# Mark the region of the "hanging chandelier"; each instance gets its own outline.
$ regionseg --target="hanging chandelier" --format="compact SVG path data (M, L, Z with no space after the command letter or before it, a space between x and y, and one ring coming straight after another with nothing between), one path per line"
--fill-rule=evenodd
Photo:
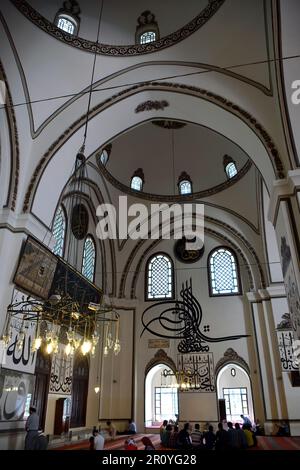
M58 353L59 344L63 344L65 356L72 356L78 352L84 355L90 353L93 358L99 338L103 335L104 356L108 355L110 348L116 356L121 350L119 335L119 314L109 305L91 303L87 304L81 303L73 298L66 292L61 292L50 296L46 301L37 300L28 296L8 306L5 328L2 338L4 349L9 349L8 353L17 354L22 352L22 356L27 356L41 348L47 354L54 354ZM19 325L18 335L14 334L13 325L17 321ZM34 324L34 334L29 336L29 330Z
M66 188L70 190L69 207L65 207L67 219L71 221L67 247L64 259L56 254L48 247L29 236L22 249L20 260L14 280L16 286L28 294L14 300L7 308L7 315L2 338L4 348L8 354L24 358L42 348L46 354L57 354L63 345L65 356L72 356L77 353L94 355L101 337L103 344L103 355L107 356L111 350L116 356L121 350L119 335L120 318L113 306L105 303L102 290L77 270L79 253L78 244L85 237L88 226L88 214L82 197L87 196L90 202L93 196L84 194L85 183L88 178L85 151L97 54L97 48L95 48L85 119L83 141L79 151L76 155L74 169ZM97 44L99 41L100 27L103 5L101 1L97 33ZM51 227L47 228L51 233Z

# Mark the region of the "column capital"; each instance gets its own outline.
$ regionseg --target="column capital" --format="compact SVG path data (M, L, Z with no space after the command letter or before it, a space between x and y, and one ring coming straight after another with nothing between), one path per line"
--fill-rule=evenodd
M260 295L259 292L255 291L256 292L252 291L251 292L247 292L246 295L250 303L254 303L261 302L261 300L262 300Z
M41 221L32 214L31 213L17 214L9 209L5 208L0 211L0 227L8 230L15 233L23 233L26 235L31 235L40 240L43 240L43 242L51 247L54 245L54 241L52 238L52 234L50 228L45 226L42 221Z
M270 196L270 200L268 214L268 218L271 223L275 225L279 203L282 198L286 197L290 197L294 195L297 190L300 190L300 168L295 170L290 170L288 173L287 178L280 180L275 180L273 183L273 187Z

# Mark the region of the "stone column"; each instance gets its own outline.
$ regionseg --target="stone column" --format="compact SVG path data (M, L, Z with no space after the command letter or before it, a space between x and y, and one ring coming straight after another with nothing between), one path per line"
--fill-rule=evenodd
M283 180L278 180L274 182L273 190L270 197L269 218L275 229L279 249L286 292L293 329L294 339L300 341L300 244L300 169L288 171L288 177Z

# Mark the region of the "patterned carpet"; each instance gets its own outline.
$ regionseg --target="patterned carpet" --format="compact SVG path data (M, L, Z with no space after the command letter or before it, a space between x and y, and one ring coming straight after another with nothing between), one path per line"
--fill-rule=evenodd
M286 437L266 436L257 436L258 444L258 450L289 450L287 451L294 450L300 450L300 437Z
M142 444L141 439L145 436L149 437L156 449L161 449L160 442L160 434L137 434L133 437L138 447L138 451L144 449L144 445ZM105 442L104 450L124 450L124 446L125 440L129 437L133 436L129 436L123 435L125 436L117 436L115 440L110 440ZM51 450L89 450L89 440L84 440L86 441L81 441L77 443L76 442L62 446L63 447L56 447Z
M258 443L257 447L250 449L251 451L256 450L283 450L292 451L290 450L300 451L300 437L286 437L264 436L257 437ZM105 450L124 450L124 443L127 437L128 436L119 436L113 441L109 441L105 442ZM89 444L88 439L77 443L73 443L60 447L53 448L52 450L89 450ZM160 443L160 438L159 434L147 434L146 436L150 438L153 444L157 450L164 450ZM141 441L142 437L146 434L138 434L133 437L140 451L144 448L144 447Z

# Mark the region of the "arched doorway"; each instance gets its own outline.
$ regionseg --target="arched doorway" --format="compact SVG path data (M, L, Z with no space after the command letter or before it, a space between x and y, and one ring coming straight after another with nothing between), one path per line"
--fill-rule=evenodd
M163 420L172 420L176 421L178 413L178 386L176 378L172 369L165 364L157 364L148 371L145 380L145 426L150 427L157 426L161 424Z
M241 414L250 417L251 421L254 422L254 414L252 394L251 384L249 376L245 369L235 363L228 363L219 370L217 377L217 384L218 400L225 400L225 404L226 420L235 423L237 422L242 423L243 421L240 416Z
M86 420L86 411L88 390L89 370L89 363L87 357L78 355L74 361L73 375L72 392L72 401L71 422L70 426L73 428L85 426Z

